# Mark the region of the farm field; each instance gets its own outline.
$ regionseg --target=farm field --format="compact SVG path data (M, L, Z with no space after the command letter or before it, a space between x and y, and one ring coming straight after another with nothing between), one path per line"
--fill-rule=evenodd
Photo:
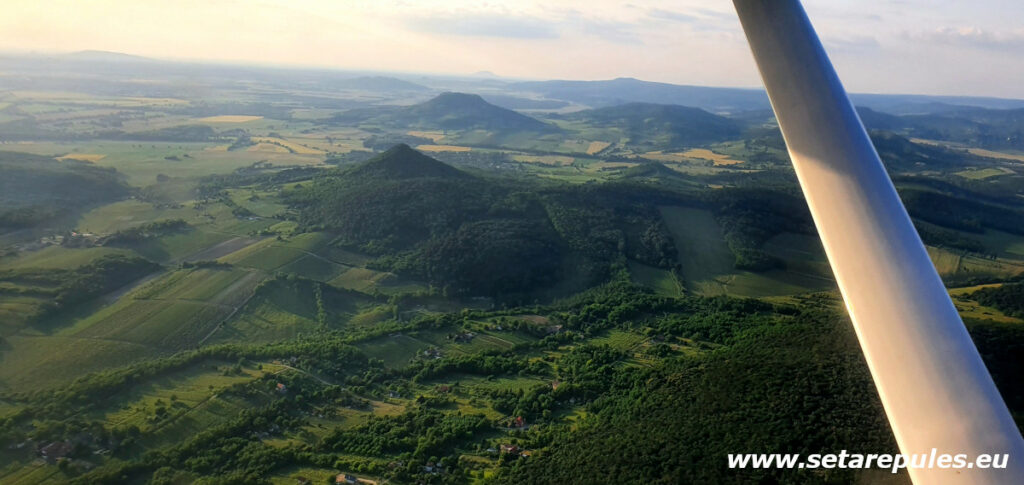
M645 337L629 332L614 330L604 335L598 336L590 340L593 345L606 345L617 350L628 351L635 349L639 345L647 340Z
M136 343L106 339L90 339L78 337L15 335L6 337L10 347L0 355L0 389L6 392L16 392L29 386L33 389L48 389L65 383L72 378L165 355L169 352Z
M1019 236L996 230L987 230L983 235L979 236L987 248L994 250L999 258L1005 258L1009 260L1024 261L1024 243Z
M305 257L306 253L302 250L282 245L272 239L267 239L231 253L221 258L222 261L239 266L252 268L270 272L277 270L301 258Z
M118 248L100 247L77 249L71 249L58 246L50 246L40 250L21 254L16 258L4 262L4 269L26 269L30 268L47 269L72 269L92 262L101 257L111 255L128 254L128 250Z
M263 116L241 115L221 115L219 116L211 116L197 119L196 121L203 123L243 123L263 119Z
M949 292L952 297L955 305L963 318L971 318L981 320L987 320L1011 324L1019 324L1024 323L1022 319L1010 316L1008 316L998 309L982 305L978 302L970 299L969 295L974 292L984 288L997 288L1003 285L999 283L978 285L954 288L951 288Z
M970 169L958 172L955 174L967 179L976 180L982 180L994 177L1016 173L1011 170L1003 168L990 168L976 169Z
M732 159L727 155L719 154L707 149L692 149L681 153L682 156L692 158L712 161L715 166L725 166L743 163L743 161Z
M468 147L453 145L420 145L416 147L417 150L425 152L468 152L472 150L472 148Z
M996 259L967 254L929 246L927 249L938 272L945 280L954 280L966 278L981 277L1009 278L1024 273L1024 262L1018 260Z
M681 289L674 276L667 270L646 265L633 261L629 261L629 268L631 276L635 282L646 286L652 289L659 294L669 296L676 296L681 293Z
M259 273L239 270L186 270L173 273L153 281L120 299L114 304L60 331L60 335L82 338L97 338L130 342L171 351L195 347L225 319L244 303L262 277Z
M331 285L340 288L353 290L368 293L378 290L384 293L394 293L413 292L426 289L426 285L418 282L397 276L395 274L366 268L354 267L343 272L327 282Z
M719 226L710 213L704 210L679 207L661 207L661 212L676 241L680 253L679 261L682 266L681 275L684 287L689 291L706 295L729 294L754 297L761 296L775 296L830 289L835 286L821 264L804 264L800 267L756 273L736 269L734 256L728 248ZM803 244L776 243L775 248L779 257L798 257L798 261L805 261L814 246L813 240L805 239ZM772 247L770 243L765 249L771 254ZM808 249L800 250L800 245Z
M141 386L119 396L117 400L105 409L96 411L94 416L118 426L137 426L142 433L149 435L159 434L166 438L171 428L177 428L179 433L189 426L182 421L191 421L198 426L191 427L190 432L198 432L212 422L202 423L201 414L212 413L214 407L230 407L228 403L210 405L209 401L217 399L217 394L235 384L251 382L265 373L252 369L244 369L240 372L227 375L222 371L231 365L223 362L208 361L200 365L152 380ZM160 417L157 410L161 406L169 411L168 417Z

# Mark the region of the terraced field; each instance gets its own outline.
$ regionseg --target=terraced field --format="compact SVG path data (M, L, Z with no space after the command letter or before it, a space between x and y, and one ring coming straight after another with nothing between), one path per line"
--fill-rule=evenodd
M307 255L305 251L277 244L273 239L267 239L221 258L225 262L239 266L257 269L269 272L274 272Z
M72 269L92 262L106 255L129 254L131 252L123 249L104 247L98 247L78 249L71 249L58 246L50 246L38 251L23 253L16 258L5 262L3 267L9 269L24 269L28 268L41 269Z
M125 341L168 350L175 350L195 347L223 321L245 302L263 276L259 273L240 269L199 269L173 272L122 298L112 305L60 332L62 336Z
M0 389L7 391L17 391L29 386L33 389L48 389L82 375L125 365L168 354L164 350L132 342L115 340L43 335L17 335L8 337L9 348L0 354Z
M106 408L92 413L94 418L103 419L112 424L125 427L136 426L145 434L157 434L147 441L160 441L168 436L188 431L197 433L212 422L201 417L206 413L220 415L216 407L231 407L227 402L212 402L220 391L235 384L250 382L264 374L261 370L247 368L236 374L223 372L219 368L227 369L230 364L212 361L151 380L134 388L127 394L121 395ZM166 418L158 418L157 409L162 407L169 411ZM213 423L219 420L214 416Z

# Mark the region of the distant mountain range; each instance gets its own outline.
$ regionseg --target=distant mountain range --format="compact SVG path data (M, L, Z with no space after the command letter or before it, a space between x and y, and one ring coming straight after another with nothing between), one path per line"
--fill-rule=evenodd
M109 51L95 50L84 50L68 54L63 57L79 61L123 62L162 62L151 58L129 54Z
M408 91L412 92L429 91L430 89L425 86L392 77L384 76L362 76L353 78L338 80L333 83L335 87L342 89L348 89L378 92L395 92Z
M611 80L591 81L568 81L558 80L514 83L509 85L510 89L537 94L548 98L564 100L596 107L638 102L692 106L716 112L733 112L770 109L767 94L760 87L751 89L681 85L644 81L632 78L619 78ZM985 97L884 94L855 94L850 95L855 104L897 114L923 113L955 109L959 106L972 106L997 109L1024 108L1024 100Z
M510 85L511 89L529 92L534 92L549 98L566 100L592 106L610 106L633 102L664 104L673 104L698 107L720 111L737 111L770 108L767 96L763 90L691 86L643 81L632 78L619 78L606 81L553 81L523 82Z
M900 116L884 113L861 107L858 111L865 126L869 129L892 131L909 137L960 143L968 146L992 149L1024 149L1024 109L990 109L975 107L958 106L934 113L909 114Z
M616 128L629 139L629 145L660 149L698 145L737 138L742 132L740 124L728 118L710 113L702 109L676 105L644 103L628 103L621 105L581 111L565 115L565 119L581 121L603 128Z
M449 142L502 146L512 141L522 142L525 136L569 135L583 129L594 139L615 143L640 151L661 150L698 146L741 138L745 132L770 129L764 122L772 120L769 110L747 111L725 116L699 108L672 104L634 102L561 114L547 114L546 119L557 121L562 127L488 102L477 94L446 92L424 102L409 106L383 106L351 109L331 119L336 123L411 129L451 131ZM857 108L868 129L889 131L906 137L939 140L992 149L1024 149L1024 109L997 109L944 105L944 109L936 113L895 115L864 107ZM389 143L429 143L426 139L409 141L394 139ZM484 137L467 135L470 133L485 133Z

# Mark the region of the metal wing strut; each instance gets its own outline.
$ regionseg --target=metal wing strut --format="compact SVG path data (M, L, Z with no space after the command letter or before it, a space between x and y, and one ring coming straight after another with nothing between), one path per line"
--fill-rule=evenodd
M798 0L733 0L767 91L800 183L896 439L903 454L964 453L971 462L979 453L1010 454L1007 469L911 468L911 478L917 485L946 484L1024 484L1024 441L965 328L863 126Z

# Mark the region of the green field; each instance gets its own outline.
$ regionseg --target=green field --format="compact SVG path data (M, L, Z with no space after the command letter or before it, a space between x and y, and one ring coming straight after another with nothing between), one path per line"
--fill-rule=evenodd
M222 257L223 261L235 265L273 272L305 256L305 251L285 246L272 239L268 239Z
M400 277L392 273L357 267L345 271L328 281L330 285L341 288L370 293L376 290L389 294L400 293L407 293L425 290L427 285L415 281Z
M98 247L79 249L73 249L56 246L51 246L38 251L22 253L19 257L5 262L2 268L13 269L24 269L28 268L47 269L72 269L90 263L103 256L115 254L129 254L127 250L116 248Z
M1001 258L1019 261L1024 261L1024 240L1019 236L1000 231L988 229L980 236L974 236L981 240L987 249L994 252Z
M89 232L97 234L109 234L153 221L165 219L184 219L189 222L198 220L199 212L191 207L184 206L176 208L159 208L150 203L137 200L125 200L94 209L83 215L78 222L78 227L84 232Z
M244 151L227 151L215 143L173 142L141 142L89 141L80 143L64 142L43 142L20 145L18 150L30 153L56 156L69 153L84 153L105 155L96 164L112 167L125 174L132 185L142 187L156 183L156 177L160 174L171 174L176 177L191 178L221 173L226 173L251 165L254 161L265 160L275 164L298 165L318 165L322 163L322 155L301 154L267 151L252 152ZM179 160L168 160L167 157L177 157Z
M199 318L198 314L208 315L227 314L243 303L261 278L259 273L238 269L197 269L171 272L141 287L91 316L78 321L61 332L74 335L84 332L94 335L124 335L139 325L160 334L170 334L189 328L187 323L193 318ZM195 333L198 329L189 332L196 339ZM163 331L155 330L164 327Z
M686 289L697 294L708 295L726 294L751 297L784 295L831 289L834 285L826 272L826 268L817 256L808 261L806 256L815 254L814 239L804 236L784 234L776 237L782 239L766 243L766 252L773 253L787 262L787 269L756 273L736 269L734 256L728 248L720 227L708 210L680 207L661 207L661 213L674 239L679 252L679 261L682 267L681 275ZM797 263L793 266L788 265L791 260Z
M381 338L360 343L360 349L369 356L383 360L386 366L393 368L399 368L405 365L413 358L432 346L432 344L404 334L398 334Z
M629 268L631 276L635 282L646 286L652 289L659 294L669 296L676 296L682 293L679 283L669 270L654 267L634 261L629 261Z
M260 285L253 296L245 301L237 313L213 334L207 343L230 342L265 342L295 339L303 334L309 334L324 330L324 326L335 329L344 328L362 312L372 311L375 303L370 298L354 293L335 290L325 284L320 286L324 322L320 319L315 286L320 284L312 280L299 280L292 282L281 279L268 281ZM387 311L387 318L392 314Z
M336 278L350 269L350 267L341 265L326 259L321 256L312 254L307 254L279 268L279 271L287 273L294 273L307 278L323 282L328 282Z
M953 281L983 277L1008 278L1024 273L1024 261L1019 260L995 259L928 246L928 252L940 275L947 281Z
M253 189L234 189L228 191L228 195L235 204L248 210L258 216L263 217L273 217L283 212L287 206L279 202L272 192L262 191L257 191Z
M218 369L217 362L208 362L203 364L149 381L145 385L134 388L127 394L119 395L117 400L105 408L96 412L94 417L118 426L138 426L143 433L152 434L169 427L182 427L172 422L185 417L194 421L204 405L225 388L240 383L248 382L264 373L250 369L245 370L240 374L226 375ZM161 405L172 413L168 419L155 419L154 410ZM200 431L203 427L195 427L192 432ZM226 364L220 363L222 367L227 368Z
M982 180L1014 173L1013 171L1006 169L996 168L988 167L990 168L970 169L958 172L955 174L967 179L976 180Z
M15 392L26 389L47 389L86 374L166 355L168 351L133 342L105 339L61 336L9 336L10 348L0 353L0 388L8 392Z
M205 251L233 238L233 235L208 229L193 229L157 238L132 245L131 249L146 258L159 262L175 262L183 260L210 259L202 256Z
M607 345L615 349L625 351L632 350L648 339L644 336L629 332L614 330L590 340L592 344L599 345Z

